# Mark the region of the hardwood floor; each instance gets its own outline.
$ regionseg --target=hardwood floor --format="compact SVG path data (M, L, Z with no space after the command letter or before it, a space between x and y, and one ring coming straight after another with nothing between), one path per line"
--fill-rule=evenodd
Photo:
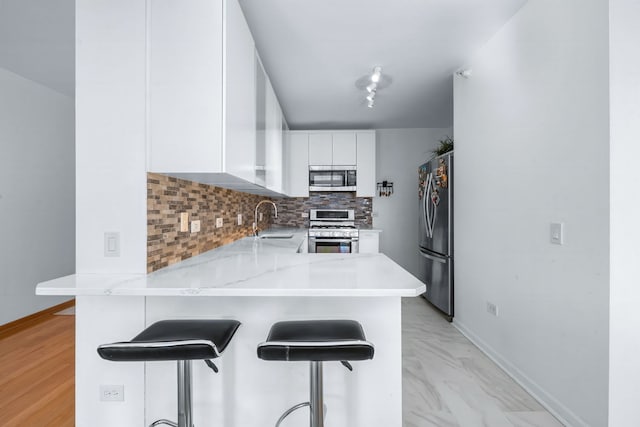
M59 427L74 426L75 400L75 354L75 315L58 315L48 314L42 321L0 339L0 424L4 427L46 427Z
M469 426L510 427L558 427L562 425L537 402L421 298L405 298L402 303L403 341L403 427L465 427ZM0 339L0 424L4 427L65 427L74 425L74 377L75 315L50 315L40 323Z

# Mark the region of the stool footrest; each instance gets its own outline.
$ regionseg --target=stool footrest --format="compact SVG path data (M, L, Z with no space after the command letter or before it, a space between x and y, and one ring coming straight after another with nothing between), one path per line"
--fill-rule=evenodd
M172 427L178 427L178 424L169 420L164 419L160 419L153 422L153 423L148 426L151 427L155 427L159 425L168 425Z
M293 412L296 410L306 406L310 406L310 402L304 402L293 406L285 411L281 416L276 423L275 427L279 427L282 421Z

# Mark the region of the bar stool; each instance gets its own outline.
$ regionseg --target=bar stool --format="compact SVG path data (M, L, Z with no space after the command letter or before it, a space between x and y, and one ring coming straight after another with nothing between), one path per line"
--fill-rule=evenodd
M177 361L178 375L178 423L163 419L153 422L150 427L164 424L175 427L193 427L192 408L192 383L191 376L192 360L203 360L216 374L219 370L211 360L220 356L231 340L241 323L235 320L181 319L179 320L165 320L154 323L130 341L100 345L97 350L98 354L104 359L112 361Z
M358 322L351 320L309 320L307 321L288 321L278 322L272 325L266 341L258 345L257 352L260 359L272 361L310 361L310 400L296 405L285 411L276 423L276 427L293 411L306 406L310 406L310 427L324 427L323 396L323 361L339 361L352 372L352 366L348 361L373 359L374 349L373 345L366 340L362 327Z

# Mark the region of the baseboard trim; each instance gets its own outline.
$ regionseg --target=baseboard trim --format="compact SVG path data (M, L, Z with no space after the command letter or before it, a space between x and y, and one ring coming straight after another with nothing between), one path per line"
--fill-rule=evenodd
M527 391L531 395L547 410L563 424L566 426L588 426L588 424L576 414L564 405L502 356L463 324L455 318L451 324L484 353L517 383Z
M75 299L70 300L48 308L24 317L0 326L0 339L2 339L29 328L42 322L55 313L70 307L75 306Z

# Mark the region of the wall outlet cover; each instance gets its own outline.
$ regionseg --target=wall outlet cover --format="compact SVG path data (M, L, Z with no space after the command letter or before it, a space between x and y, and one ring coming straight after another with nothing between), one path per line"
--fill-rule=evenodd
M238 214L237 217L237 225L242 225L242 214Z
M201 227L201 221L199 220L195 220L191 222L191 233L196 233L200 231Z
M553 244L562 245L564 242L564 223L550 223L550 242Z
M124 401L124 385L99 385L99 401Z
M494 316L498 316L498 309L496 305L495 304L488 301L486 303L486 309L488 313L493 315Z
M223 227L223 218L221 217L217 218L216 219L216 228L220 228Z
M261 212L259 212L259 221L262 221L263 219L263 213Z
M187 212L183 212L181 213L180 214L180 232L188 232L189 230L189 213Z

